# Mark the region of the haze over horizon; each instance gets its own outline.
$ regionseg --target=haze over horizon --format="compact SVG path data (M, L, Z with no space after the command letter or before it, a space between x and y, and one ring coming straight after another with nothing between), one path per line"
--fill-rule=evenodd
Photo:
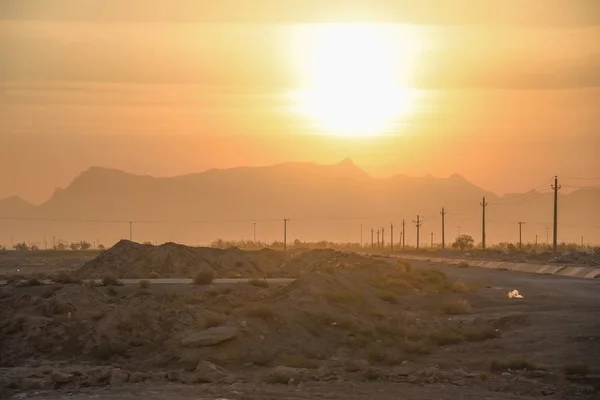
M564 194L582 187L600 186L600 112L600 1L528 0L507 4L484 0L408 1L225 1L159 0L150 5L142 1L20 0L0 3L0 199L15 195L37 205L51 198L56 188L64 188L92 165L158 177L186 175L215 168L256 167L288 162L311 162L327 166L348 158L373 177L385 178L397 175L447 177L457 173L478 187L497 194L530 192L558 174Z

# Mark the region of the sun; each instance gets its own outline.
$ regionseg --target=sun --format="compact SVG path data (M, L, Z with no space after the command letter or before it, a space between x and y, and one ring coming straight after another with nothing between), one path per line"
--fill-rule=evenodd
M393 131L397 122L411 111L414 101L414 92L408 86L414 62L411 56L415 40L392 26L372 24L322 24L308 26L299 35L298 55L295 60L304 88L294 93L296 108L302 114L307 116L316 123L318 127L329 134L345 136L370 136L388 133Z

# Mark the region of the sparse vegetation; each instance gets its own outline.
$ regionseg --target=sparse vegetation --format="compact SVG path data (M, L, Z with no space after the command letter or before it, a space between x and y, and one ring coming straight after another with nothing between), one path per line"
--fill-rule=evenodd
M209 270L204 270L199 272L198 272L194 278L194 284L199 285L206 285L211 284L214 278L214 274L213 271Z
M274 317L274 313L272 309L268 305L264 304L257 304L249 306L245 309L245 314L249 316L264 319L271 319Z
M55 283L68 284L78 284L82 283L82 280L71 275L68 272L64 271L59 271L52 279Z
M102 282L103 286L116 286L120 284L120 282L116 276L112 274L107 274L103 277Z
M42 286L43 284L40 279L36 278L37 277L33 277L28 279L22 283L22 286Z
M470 268L470 265L467 263L463 261L462 261L455 265L457 268L461 268L465 269L466 268Z
M343 304L350 306L360 306L365 303L365 299L361 294L357 293L337 291L338 292L329 292L325 293L325 298L329 301L333 303Z
M149 289L151 284L152 283L148 280L144 279L138 281L138 285L140 289Z
M225 323L225 318L218 314L213 312L208 312L210 313L206 313L203 317L203 328L206 329L222 325Z
M320 364L319 360L310 359L302 355L289 355L291 356L284 357L278 364L288 367L299 368L311 369L315 369L319 368Z
M446 329L440 330L434 332L429 335L430 340L434 343L439 346L443 346L457 344L463 341L463 338L461 334L457 332L452 329Z
M363 376L365 380L370 381L375 381L381 379L382 375L381 371L378 370L374 368L368 368L367 370L363 372Z
M465 299L461 299L459 300L451 300L447 301L442 304L441 309L444 314L451 315L464 315L469 314L473 312L473 310L469 302Z
M467 341L473 342L482 341L499 337L500 333L496 328L491 325L487 324L478 324L464 328L462 333L464 337Z
M462 250L472 248L474 243L474 239L469 235L464 234L459 236L458 236L455 241L452 245L453 248L458 248Z
M564 371L566 375L585 375L589 373L589 367L587 364L583 363L578 363L574 364L568 364L564 366Z
M268 288L269 286L268 282L265 280L256 279L252 279L247 282L250 284L250 285L263 288Z
M470 290L472 289L463 282L457 281L455 282L453 282L451 286L451 291L457 293L464 293L472 291Z
M542 368L534 363L524 359L518 358L520 359L504 360L493 360L490 365L490 372L500 372L509 370L527 370L531 371L538 370L542 370Z
M384 301L391 304L397 304L398 302L398 300L396 296L389 292L379 292L378 295L379 298Z

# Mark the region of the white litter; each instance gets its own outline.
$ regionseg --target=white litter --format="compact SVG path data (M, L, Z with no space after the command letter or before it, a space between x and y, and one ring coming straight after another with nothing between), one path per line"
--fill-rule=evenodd
M519 291L515 289L513 290L508 292L507 294L509 298L517 298L521 299L524 298L519 292Z

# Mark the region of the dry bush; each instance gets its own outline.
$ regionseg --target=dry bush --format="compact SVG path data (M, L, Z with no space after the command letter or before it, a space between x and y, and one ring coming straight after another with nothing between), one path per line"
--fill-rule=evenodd
M471 266L468 263L464 262L460 261L462 262L460 262L454 266L458 267L456 268L468 268Z
M23 282L22 282L20 286L41 286L44 284L38 278L32 277Z
M268 282L265 280L256 279L252 279L247 282L250 284L250 285L263 288L268 288L269 286Z
M325 293L325 298L329 301L333 303L343 304L350 306L360 306L364 304L365 300L363 296L359 293L345 292L337 291L339 292L329 292Z
M398 304L398 300L397 297L393 294L389 292L385 291L384 293L383 291L378 293L378 296L381 300L391 304Z
M500 336L500 332L493 326L489 324L477 324L471 326L465 327L462 332L464 337L467 341L473 342L496 338Z
M93 356L102 360L108 360L112 357L116 355L125 355L127 351L127 345L124 343L105 340L95 346L92 351Z
M51 285L53 286L48 286L44 288L42 293L41 296L45 298L49 298L53 296L55 292L61 289L62 287L62 285Z
M308 358L302 355L290 355L281 359L278 364L283 366L295 368L316 369L320 367L320 361Z
M452 329L448 328L449 329L440 330L433 332L429 335L430 340L434 343L439 346L443 346L457 344L463 342L463 337L457 332Z
M432 345L427 339L412 340L404 339L399 345L402 350L407 354L416 354L421 355L430 353L432 349Z
M274 317L274 313L272 309L268 305L262 304L257 304L249 306L245 309L245 314L249 316L264 319L271 319Z
M451 315L463 315L472 314L473 310L469 302L465 298L460 300L451 300L444 302L441 306L441 310L444 314Z
M108 286L106 289L107 294L113 295L114 296L118 294L116 287L112 286Z
M103 286L116 286L120 284L120 282L116 276L112 274L107 274L102 278L102 282Z
M154 271L149 274L149 279L157 279L161 278L160 274L159 274L155 271Z
M214 274L213 271L209 270L204 270L199 272L198 272L194 278L194 284L199 285L206 285L211 284L214 278Z
M382 372L374 368L368 368L363 374L364 379L368 381L374 381L378 380L382 378Z
M138 281L138 285L140 289L149 289L149 288L151 284L152 283L148 280L144 279Z
M451 291L457 293L464 293L472 291L472 290L468 285L463 282L457 281L456 281L452 283L451 287Z
M272 364L273 358L268 354L264 352L256 351L251 351L241 358L246 363L250 363L259 366L268 366Z
M75 278L65 271L60 271L55 275L54 275L52 279L54 283L71 284L78 284L82 283L82 280L78 278Z
M241 274L237 272L233 271L228 271L226 274L226 278L234 279L242 277L241 276Z
M531 371L536 370L541 370L542 368L534 363L524 359L514 359L510 360L493 360L490 365L490 372L499 372L509 370L527 370Z
M403 261L398 261L395 266L398 269L402 272L410 272L413 270L412 266L409 262Z
M215 313L209 312L203 316L203 325L205 329L222 325L225 323L225 318L224 318L220 315Z
M568 364L564 366L564 371L566 375L587 375L589 371L589 367L587 364L583 363L578 363L574 364Z

